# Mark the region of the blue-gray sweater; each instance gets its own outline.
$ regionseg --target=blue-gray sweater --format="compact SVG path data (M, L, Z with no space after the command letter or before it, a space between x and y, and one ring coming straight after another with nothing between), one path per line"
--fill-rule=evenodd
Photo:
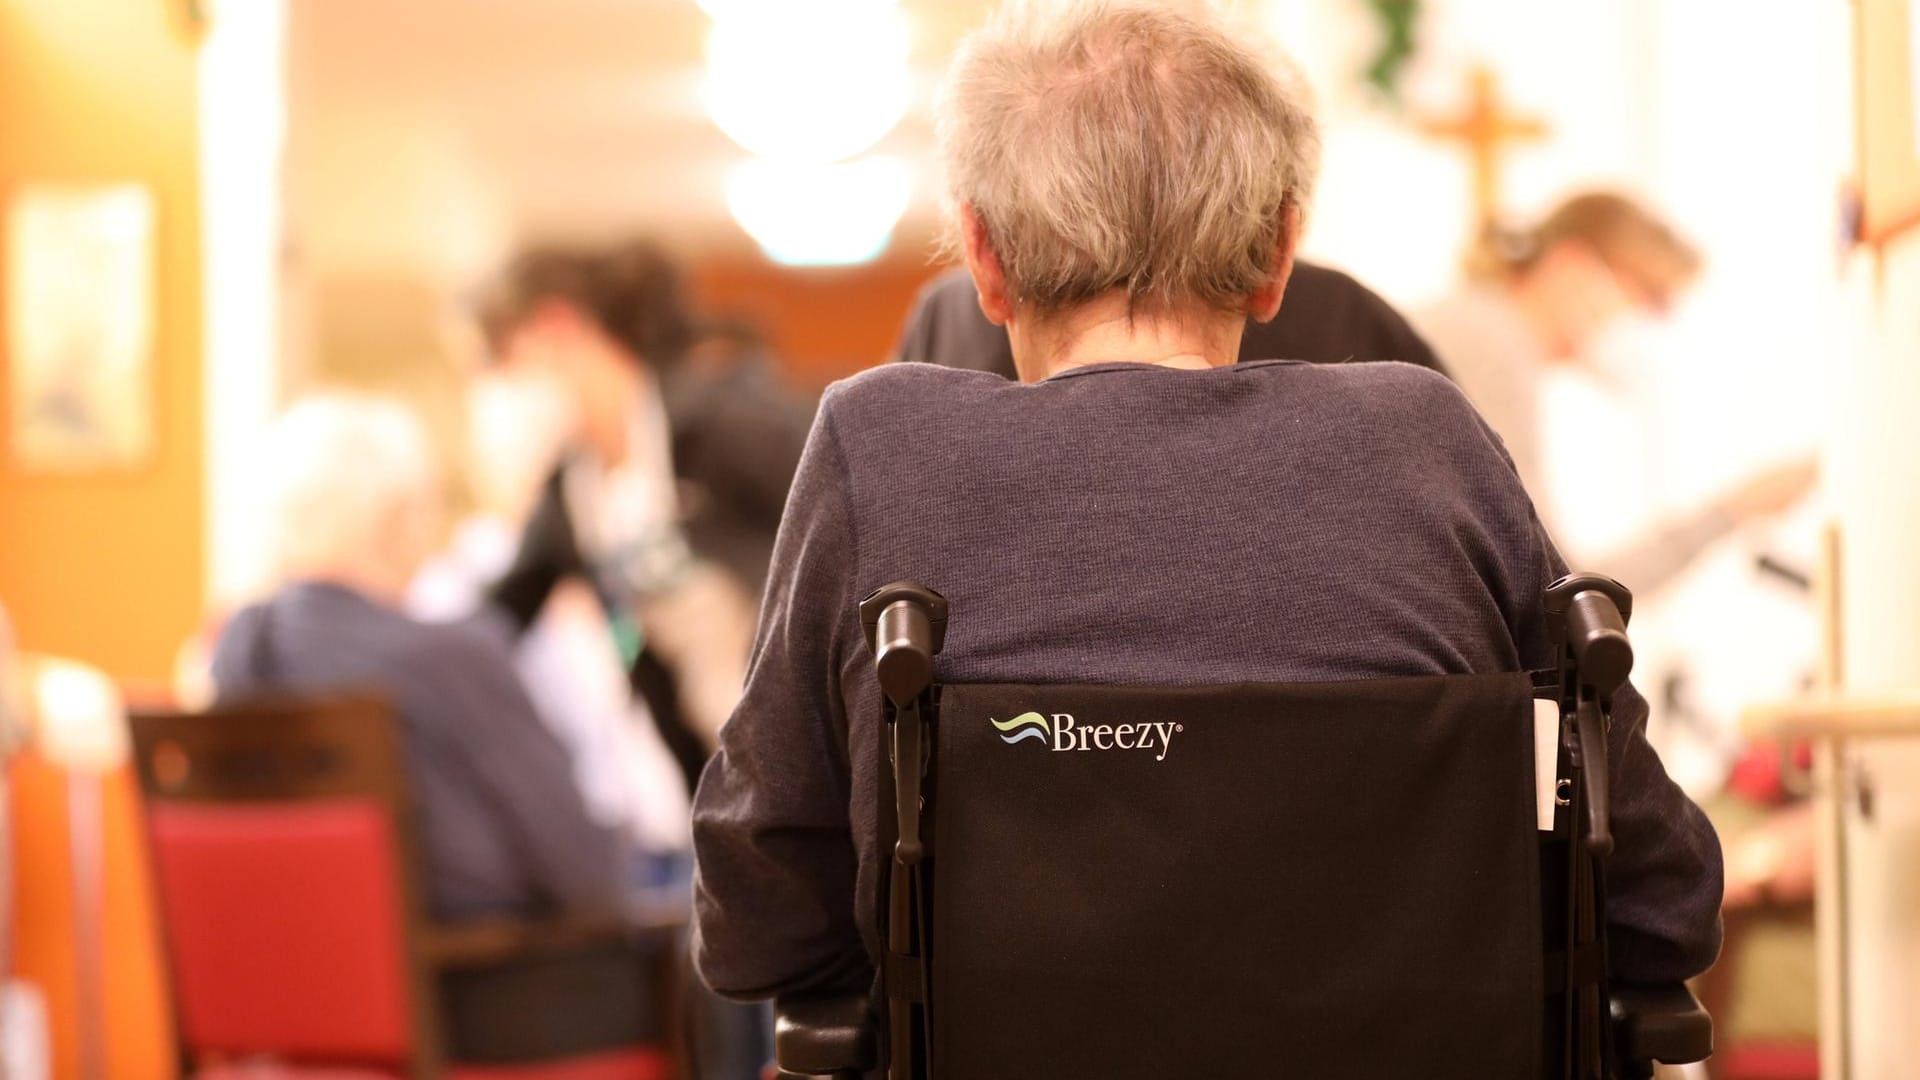
M328 584L302 583L284 588L269 601L235 613L217 641L213 676L222 697L363 690L384 694L398 712L417 822L429 905L443 919L620 909L621 897L615 836L589 819L565 750L543 723L516 677L508 643L481 624L422 624L349 590Z
M1513 671L1550 664L1540 591L1563 570L1499 441L1449 381L1404 364L1315 365L1270 361L1197 372L1126 363L1080 368L1029 386L976 372L904 364L878 368L832 386L823 400L782 524L744 696L695 799L697 965L719 992L758 997L806 987L867 987L880 944L872 935L885 865L875 831L878 774L872 754L881 702L855 612L858 599L889 580L913 579L943 591L954 611L936 676L944 681L1187 685ZM1625 980L1670 980L1703 971L1719 948L1720 850L1707 819L1670 780L1644 737L1645 702L1630 691L1617 700L1611 751L1617 853L1608 869L1613 968Z

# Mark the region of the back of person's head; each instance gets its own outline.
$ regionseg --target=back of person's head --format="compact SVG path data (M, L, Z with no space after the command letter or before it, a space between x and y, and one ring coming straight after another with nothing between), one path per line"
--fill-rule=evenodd
M1238 308L1274 273L1276 244L1290 212L1305 213L1317 171L1320 140L1304 86L1279 55L1265 55L1204 7L1113 0L1106 2L1010 4L962 43L941 95L939 135L953 212L950 246L960 245L960 210L977 215L1006 274L1013 301L1045 314L1122 289L1131 309Z
M687 303L678 265L660 246L648 240L636 240L612 247L594 250L562 247L536 247L514 258L482 306L481 321L494 355L502 355L513 332L557 304L587 319L626 353L629 359L663 368L677 363L696 339L696 322Z
M394 600L432 549L439 523L437 474L428 437L418 418L398 401L371 395L328 393L307 398L290 407L271 427L263 460L278 572L282 580L330 580L374 593L381 599Z
M751 317L738 314L723 314L707 318L699 324L697 342L689 351L690 358L709 366L729 368L745 362L769 359L772 346L771 341L764 327Z
M1468 274L1482 280L1507 281L1525 277L1557 252L1574 247L1589 253L1632 284L1652 309L1664 311L1701 270L1701 255L1653 210L1626 195L1605 191L1583 192L1565 200L1529 229L1492 228L1468 259Z

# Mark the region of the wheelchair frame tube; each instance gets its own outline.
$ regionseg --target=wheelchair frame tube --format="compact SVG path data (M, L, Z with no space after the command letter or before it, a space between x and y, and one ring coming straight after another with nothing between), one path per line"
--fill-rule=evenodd
M1563 1063L1568 1074L1583 1080L1603 1080L1614 1075L1617 1064L1608 1002L1604 859L1612 850L1608 743L1613 692L1623 685L1632 668L1633 652L1624 632L1632 601L1630 591L1614 580L1595 574L1571 574L1550 585L1544 597L1550 638L1556 645L1561 744L1570 768L1572 791L1568 808L1566 966L1563 986L1568 1053ZM1598 975L1589 979L1580 973L1581 958L1590 956Z
M922 831L923 789L932 746L931 726L936 713L932 658L942 649L949 605L939 593L913 582L896 582L875 591L861 602L859 612L883 693L882 773L892 791L880 800L880 838L889 855L886 942L887 957L881 975L886 998L888 1039L887 1074L890 1080L932 1080L929 1021L930 989L926 978L924 861L927 851ZM916 1040L915 1007L919 1010L923 1038ZM919 983L910 989L896 984L911 976ZM927 1063L925 1070L915 1069L921 1059Z

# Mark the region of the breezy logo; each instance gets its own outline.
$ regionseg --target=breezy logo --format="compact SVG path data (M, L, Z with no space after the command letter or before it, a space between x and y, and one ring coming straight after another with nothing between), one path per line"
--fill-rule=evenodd
M1006 721L987 718L1008 745L1032 739L1041 742L1053 752L1126 750L1155 752L1155 762L1166 760L1173 734L1184 732L1184 726L1175 722L1158 722L1082 725L1069 713L1053 713L1050 717L1030 710Z
M1000 731L1002 740L1010 745L1030 738L1049 742L1052 736L1052 730L1046 718L1039 713L1031 711L1004 722L989 719L994 727Z

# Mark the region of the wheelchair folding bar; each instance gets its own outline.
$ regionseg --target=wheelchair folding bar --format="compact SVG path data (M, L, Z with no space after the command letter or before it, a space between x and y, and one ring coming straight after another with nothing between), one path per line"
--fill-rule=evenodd
M882 837L893 834L886 931L888 956L881 980L888 996L889 1076L893 1080L932 1080L931 1067L924 860L927 853L922 827L922 787L928 765L934 707L932 658L943 648L948 602L934 590L900 581L875 591L860 604L860 615L886 703L890 774L893 792L892 821L882 799ZM923 1059L929 1067L916 1075L914 1061ZM916 1010L921 1022L917 1045L914 1019Z
M1567 914L1558 984L1564 994L1568 1075L1588 1080L1615 1075L1616 1062L1607 1007L1604 860L1613 847L1607 741L1613 696L1630 673L1634 656L1624 628L1633 603L1629 589L1612 579L1593 574L1571 574L1548 586L1544 598L1550 639L1556 647L1561 740L1572 780L1567 868Z

